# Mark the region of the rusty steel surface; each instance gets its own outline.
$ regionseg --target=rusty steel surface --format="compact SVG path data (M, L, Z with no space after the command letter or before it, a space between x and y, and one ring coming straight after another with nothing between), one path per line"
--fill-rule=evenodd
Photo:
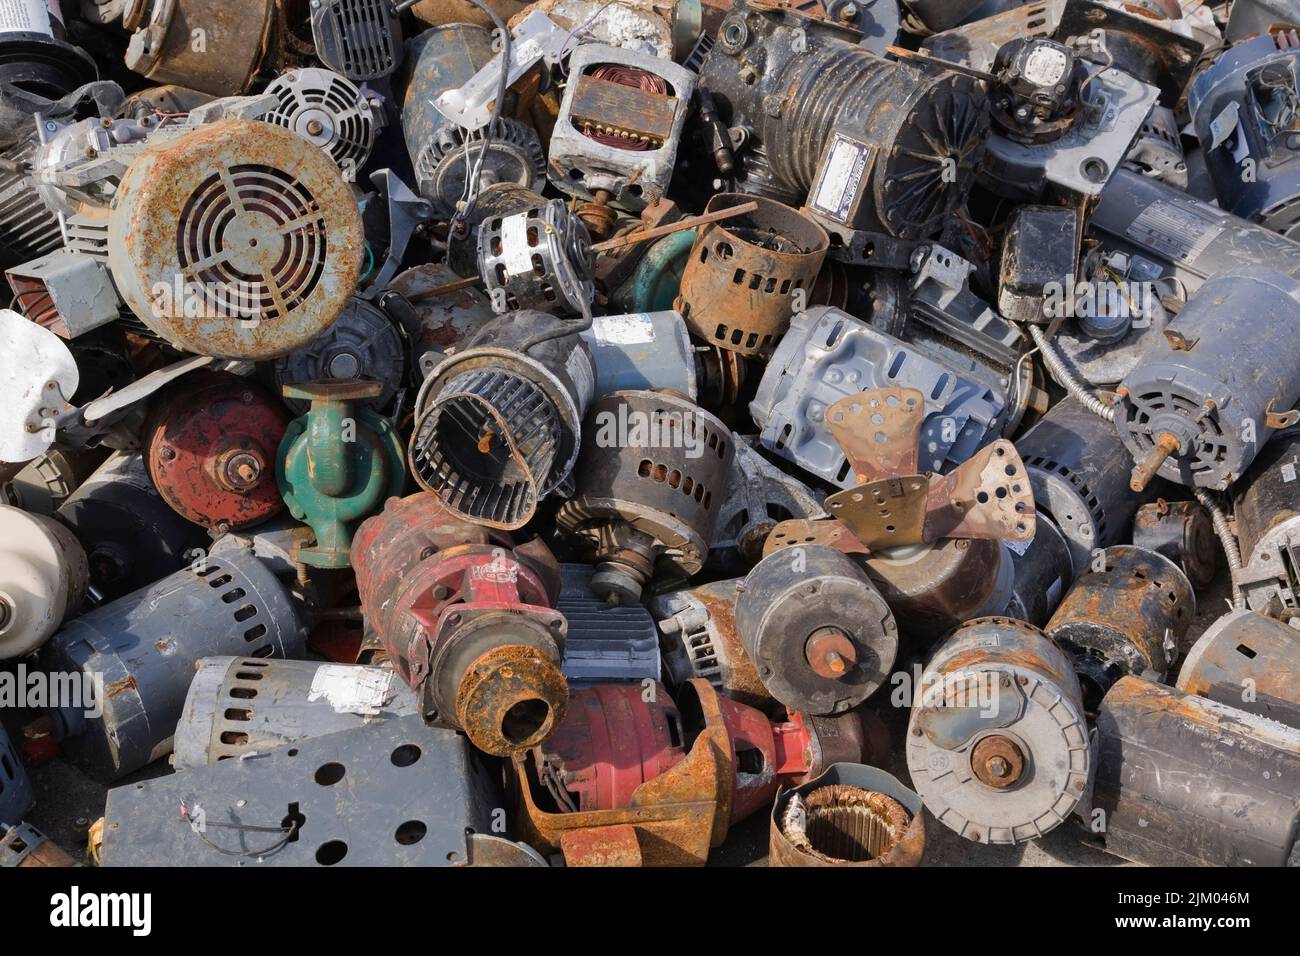
M360 213L347 183L328 156L292 131L261 122L235 119L216 122L147 147L124 173L110 212L109 263L121 296L145 325L170 343L186 351L223 358L264 360L284 355L310 342L342 313L360 276L363 248Z
M926 412L923 393L911 388L883 388L867 390L836 402L826 410L825 419L833 437L844 451L860 484L887 478L917 474L919 470L919 443Z
M882 770L844 762L835 764L810 781L778 797L771 814L769 829L769 865L779 867L913 867L921 865L926 840L924 815L919 797Z
M693 333L714 346L746 356L769 355L781 334L785 331L801 297L806 305L829 248L829 238L823 228L799 212L774 200L737 194L717 194L704 206L707 214L752 201L759 203L756 211L745 216L706 224L700 228L681 279L680 295L675 306Z
M983 448L948 475L931 482L927 507L925 541L933 541L943 537L987 538L1012 541L1032 541L1035 531L1035 503L1023 463L1013 443L1000 439Z
M847 527L835 518L823 519L788 519L777 524L770 533L764 543L763 558L782 548L818 545L833 548L847 554L867 554L867 548Z
M275 515L285 507L276 486L274 456L291 417L280 401L256 382L229 374L200 372L174 386L156 400L144 432L144 453L150 476L161 497L177 512L194 523L220 531L250 527Z
M127 51L126 66L159 84L176 84L216 96L228 96L242 93L250 86L272 41L275 0L157 0L151 5L142 1L131 6L143 14L145 6L151 6L150 20L132 25L130 29L140 28Z
M867 549L891 548L921 543L926 537L926 526L931 482L920 474L885 478L864 483L828 496L825 502L827 511L846 526Z
M928 645L984 610L997 585L999 563L1004 559L998 542L978 539L944 539L931 545L877 552L867 556L864 568L899 619L902 631L908 637Z
M1177 641L1186 633L1196 612L1195 593L1183 572L1169 559L1153 551L1122 544L1107 549L1079 575L1045 628L1048 636L1077 655L1080 676L1102 693L1122 674L1140 675L1148 669L1163 678L1175 656Z
M458 685L455 705L456 723L478 748L489 754L505 756L522 751L546 739L563 719L569 703L569 689L556 659L535 647L523 644L506 644L492 648L474 661L461 677Z
M727 662L721 677L721 686L727 694L740 702L759 707L769 706L775 701L763 685L757 669L745 650L736 628L735 611L735 590L733 585L730 596L719 595L710 584L695 590L696 597L707 608L713 628L713 636L720 642L719 655Z

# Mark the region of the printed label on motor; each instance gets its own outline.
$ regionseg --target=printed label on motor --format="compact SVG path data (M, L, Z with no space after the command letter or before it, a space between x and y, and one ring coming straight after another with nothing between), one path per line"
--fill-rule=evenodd
M44 0L0 0L0 33L13 32L33 32L52 37L51 12Z
M597 317L593 322L593 331L598 345L605 346L636 345L652 343L655 339L655 331L649 315L644 313L637 313L625 315Z

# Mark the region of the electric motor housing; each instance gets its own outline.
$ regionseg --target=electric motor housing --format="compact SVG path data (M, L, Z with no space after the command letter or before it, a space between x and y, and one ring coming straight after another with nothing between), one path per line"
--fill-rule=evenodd
M114 453L60 505L54 516L73 531L87 554L91 584L106 601L145 587L186 565L193 557L194 550L206 545L210 540L204 531L172 508L154 487L141 454Z
M175 733L173 768L179 771L279 749L299 741L419 712L416 696L391 668L309 661L223 656L198 660Z
M568 80L550 141L547 175L552 184L565 193L590 201L605 193L610 204L636 212L663 197L671 180L680 139L695 89L696 74L674 62L635 50L596 43L580 44L568 58Z
M109 265L120 294L139 320L166 341L183 350L225 358L259 360L274 358L307 344L332 323L344 309L360 275L363 245L360 212L338 168L319 149L294 133L268 123L233 119L218 121L146 146L123 175L111 205L109 221Z
M222 532L252 526L275 515L285 507L275 483L275 455L290 418L282 403L256 382L234 374L200 371L185 377L155 399L143 432L145 448L143 453L155 488L177 513L196 524Z
M553 199L509 215L487 218L478 229L478 269L495 310L499 313L526 309L562 314L588 313L594 297L593 271L594 259L588 227L560 199Z
M388 652L388 659L418 696L421 714L428 723L462 730L481 751L500 756L519 755L545 740L562 722L570 695L561 668L568 622L555 608L560 574L549 551L537 541L517 548L509 538L459 518L429 494L390 500L382 513L367 520L356 534L352 554L364 614Z
M1089 783L1092 760L1081 690L1069 657L1033 625L1006 618L989 617L966 622L945 641L927 663L918 688L914 688L905 757L914 786L936 819L966 839L987 844L1018 844L1041 837L1067 820L1084 796Z
M1166 440L1175 450L1161 461L1156 474L1187 486L1224 490L1240 477L1275 429L1268 424L1268 413L1290 411L1300 399L1300 336L1295 335L1295 323L1300 314L1300 280L1271 270L1251 269L1216 275L1193 294L1164 335L1149 342L1136 367L1121 384L1122 403L1115 423L1135 462L1150 464Z
M1158 180L1128 169L1120 169L1110 179L1088 221L1088 233L1106 248L1116 248L1159 263L1192 294L1213 276L1248 268L1269 268L1300 278L1300 245L1258 224L1246 220Z
M764 685L775 698L792 709L817 715L843 713L865 700L885 682L897 654L898 628L890 608L867 575L851 558L833 548L815 546L784 548L764 558L747 575L736 605L736 630Z
M419 486L437 493L456 512L496 528L519 528L530 520L540 500L567 481L577 459L582 435L582 419L594 396L595 374L589 350L576 333L567 333L565 321L544 313L524 310L499 316L486 324L429 372L417 400L409 454L413 474ZM556 332L556 336L536 341L545 332Z
M470 168L477 162L486 130L469 131L450 122L433 105L441 94L461 87L493 58L491 31L482 26L464 21L433 26L408 42L409 80L402 100L402 127L407 149L414 168L417 191L434 205L435 211L449 217L465 193ZM545 179L546 156L536 132L527 124L504 115L494 122L479 176L479 186L504 182L539 191Z
M1184 573L1195 590L1204 589L1212 583L1217 572L1221 547L1215 534L1211 518L1203 506L1197 501L1158 501L1141 506L1135 518L1132 543L1137 547L1157 552L1175 563Z
M390 409L395 396L404 383L406 375L406 344L398 325L371 302L354 295L350 299L337 320L308 344L274 361L274 378L278 386L337 379L341 380L361 378L382 383L383 389L377 397L361 402L364 406L381 413ZM296 414L305 414L310 406L308 401L288 397L285 402Z
M89 583L89 570L84 550L68 528L51 518L26 512L8 505L0 505L0 614L0 660L20 657L38 649L59 626L66 616L78 612Z
M17 750L13 746L3 725L0 725L0 823L9 826L16 826L21 823L25 814L34 801L33 788L25 767L19 758Z
M385 120L382 108L346 78L329 70L310 67L285 72L266 87L265 93L276 96L279 106L261 116L262 120L291 130L316 145L338 165L347 180L356 182L358 174L369 158Z
M1243 477L1235 496L1234 513L1237 534L1244 566L1237 576L1237 582L1244 592L1249 607L1262 613L1284 614L1300 607L1300 588L1295 569L1300 568L1300 479L1300 429L1289 428L1274 435Z
M1110 546L1082 571L1045 628L1047 636L1072 655L1090 711L1121 675L1148 676L1163 681L1178 651L1178 642L1186 633L1197 611L1194 590L1184 574L1171 560L1155 552L1129 545Z
M644 588L657 574L687 578L703 568L735 452L730 431L718 418L671 392L625 390L601 397L591 406L584 427L574 495L561 506L555 518L558 530L594 556L597 570L593 583L598 595L625 602L639 602Z
M1181 690L1300 729L1300 682L1295 678L1300 672L1300 642L1296 638L1296 629L1289 623L1243 608L1230 611L1207 628L1188 652L1178 673L1176 687Z
M254 658L299 657L305 652L306 628L290 590L250 551L208 556L188 567L68 622L43 648L41 662L49 674L70 676L86 687L93 686L97 717L86 700L49 711L65 753L95 779L109 783L171 752L173 736L199 658L231 653Z
M159 84L175 83L219 97L240 94L251 85L267 53L276 20L274 0L251 0L242 4L234 16L227 0L133 0L122 19L133 30L125 56L125 66Z
M402 34L399 14L391 0L314 0L311 6L310 23L312 35L317 54L327 66L353 81L378 80L391 74L401 65L403 53Z
M1028 473L1037 509L1053 520L1068 543L1075 573L1081 573L1091 560L1094 550L1120 543L1130 531L1134 515L1146 496L1129 488L1131 463L1115 427L1083 406L1078 400L1068 396L1053 405L1050 410L1015 442Z
M1209 700L1131 676L1122 678L1108 693L1096 718L1097 758L1091 810L1106 822L1099 835L1107 852L1138 863L1153 866L1295 866L1300 860L1300 809L1294 797L1300 790L1300 730Z
M897 617L902 636L919 648L929 647L970 618L1001 613L1013 597L1014 569L1008 551L996 540L944 538L933 543L877 550L866 556L863 567Z
M664 665L673 686L680 686L693 679L705 679L717 690L742 703L768 711L779 705L763 683L739 636L736 625L736 605L744 578L736 578L713 582L688 589L657 594L649 599L648 606L659 627Z
M1285 117L1300 93L1300 55L1294 45L1292 31L1280 30L1248 39L1225 50L1212 65L1198 75L1188 91L1187 104L1221 208L1258 223L1291 239L1300 238L1300 140Z
M924 237L938 228L966 198L988 129L987 106L975 80L959 74L923 72L905 64L884 59L857 45L857 33L830 20L812 17L784 7L762 7L739 0L720 25L716 42L700 68L700 85L713 93L723 123L750 130L749 140L738 156L740 189L799 206L806 201L825 220L851 229L907 239Z
M735 194L716 194L705 205L705 215L753 202L758 207L752 212L701 226L681 276L680 292L674 304L695 336L719 348L748 357L770 356L789 325L792 316L808 304L829 247L829 237L818 224L805 215L772 199Z
M1056 523L1040 509L1036 514L1035 537L1023 551L1006 542L1004 558L1009 552L1013 569L1013 596L1005 611L1006 616L1020 619L1039 627L1045 627L1074 578L1074 566L1069 544Z

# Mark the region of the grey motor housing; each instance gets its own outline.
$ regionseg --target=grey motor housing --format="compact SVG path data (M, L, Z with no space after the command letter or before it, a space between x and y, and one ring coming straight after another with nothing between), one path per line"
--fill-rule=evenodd
M94 778L108 783L168 754L198 659L233 654L255 658L302 656L307 630L289 590L251 550L208 557L66 624L43 648L40 662L52 676L73 675L86 685L102 678L102 696L96 687L99 707L65 706L49 711L65 754Z
M391 668L309 661L223 656L199 660L175 734L173 767L180 771L228 759L263 754L298 741L419 712L419 702L413 690Z

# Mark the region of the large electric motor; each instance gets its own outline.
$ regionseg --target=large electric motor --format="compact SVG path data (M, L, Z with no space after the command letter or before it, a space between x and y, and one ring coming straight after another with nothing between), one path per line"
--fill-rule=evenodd
M1088 787L1091 759L1082 696L1070 659L1033 625L1005 618L982 618L964 624L942 645L928 663L913 697L905 754L913 783L929 810L942 823L970 841L995 844L1016 844L1038 838L1066 821Z
M1261 613L1289 614L1300 608L1300 430L1289 428L1273 437L1242 479L1235 499L1234 516L1244 568L1235 575L1237 585L1244 591L1248 605Z
M1295 798L1300 791L1300 730L1239 710L1134 677L1124 677L1109 691L1096 718L1097 760L1091 816L1102 824L1097 830L1107 852L1149 866L1296 866L1300 861L1300 809Z
M1115 423L1135 462L1130 484L1140 490L1157 474L1185 485L1223 490L1240 477L1277 426L1271 416L1292 410L1300 396L1300 338L1293 333L1300 312L1300 280L1271 270L1249 269L1215 276L1192 295L1164 336L1152 340L1118 391L1123 400Z
M1195 79L1188 93L1188 107L1221 208L1294 239L1300 236L1300 135L1295 130L1300 100L1300 38L1295 31L1281 29L1245 40L1228 50Z
M717 41L700 68L700 85L712 93L725 124L746 131L747 140L736 158L739 188L799 206L805 201L827 226L848 236L859 231L915 239L933 231L965 200L989 125L984 99L972 78L950 73L927 73L877 56L857 44L857 33L830 20L811 17L786 7L761 7L738 1L718 30Z
M556 518L557 527L593 555L597 568L592 587L602 598L629 603L640 602L644 587L660 573L681 579L697 573L704 563L735 453L731 433L721 421L694 404L671 393L629 390L612 393L596 401L586 419L575 495L561 506Z
M226 373L199 372L184 378L156 400L145 430L145 459L155 488L178 514L201 526L222 531L252 526L278 513L284 506L275 482L275 455L290 419L281 402L255 382Z
M282 355L308 343L339 316L359 279L363 247L360 214L350 190L331 159L299 135L265 122L224 120L148 145L120 179L109 220L109 264L119 292L138 318L154 332L181 349L226 358L262 360Z
M771 695L792 709L815 714L838 714L858 705L885 682L897 653L898 633L893 614L867 576L848 556L824 545L780 549L764 558L747 576L736 606L736 626L740 638Z
M91 698L50 711L65 752L91 776L106 783L134 771L171 752L173 736L198 659L211 655L299 658L305 650L306 630L295 600L283 582L250 550L208 556L142 590L123 597L67 623L42 650L42 663L54 676L66 675L95 691Z
M560 669L567 626L564 616L554 609L559 589L559 573L549 552L539 544L515 548L509 538L456 516L432 494L424 493L390 501L382 513L367 520L357 533L351 556L365 617L387 649L389 660L417 693L425 720L463 730L479 750L498 755L519 754L543 741L562 720L570 696Z

